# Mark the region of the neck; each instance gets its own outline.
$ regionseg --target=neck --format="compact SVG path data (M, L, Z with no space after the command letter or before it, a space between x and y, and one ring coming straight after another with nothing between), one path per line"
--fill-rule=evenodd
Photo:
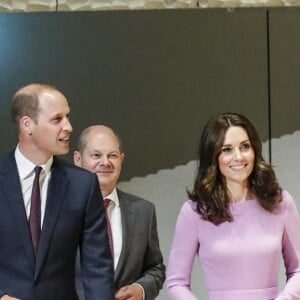
M50 159L51 155L50 156L40 153L38 152L40 151L35 151L29 147L27 147L19 143L19 149L22 154L29 160L36 165L41 165L46 164L46 162Z
M100 186L101 191L103 199L107 197L108 195L112 193L113 189L106 189Z
M251 191L249 189L248 184L244 186L240 185L235 185L227 186L230 202L234 202L245 201L251 199L252 195Z

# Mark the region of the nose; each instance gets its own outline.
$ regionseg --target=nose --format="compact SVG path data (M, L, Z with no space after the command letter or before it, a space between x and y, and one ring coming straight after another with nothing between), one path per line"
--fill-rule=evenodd
M67 131L71 133L73 130L72 126L69 119L67 118L66 118L64 123L63 126L64 131Z
M240 150L241 149L235 149L234 154L234 158L237 160L241 160L242 158L242 154Z
M101 158L100 164L103 165L109 165L109 160L107 155L102 155Z

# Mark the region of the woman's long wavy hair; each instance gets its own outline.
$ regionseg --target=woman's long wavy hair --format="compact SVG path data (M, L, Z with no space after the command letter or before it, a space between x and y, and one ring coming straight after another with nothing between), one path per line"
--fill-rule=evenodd
M236 126L241 127L246 131L255 154L255 158L253 170L249 178L249 189L256 197L261 206L267 211L272 212L282 200L281 192L281 188L278 183L272 166L265 161L262 155L262 143L256 130L249 120L241 114L233 113L223 113L209 121L204 128L201 137L199 145L199 158L198 167L193 189L192 191L188 191L189 198L197 203L197 210L203 219L211 222L216 225L220 224L226 221L234 221L229 209L229 197L225 180L219 169L218 162L226 132L229 127Z

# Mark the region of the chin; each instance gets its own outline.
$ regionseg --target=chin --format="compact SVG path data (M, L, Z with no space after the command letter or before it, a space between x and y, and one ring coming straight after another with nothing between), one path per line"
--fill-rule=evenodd
M55 153L53 154L56 155L64 155L68 153L69 151L69 149L65 149L65 150L58 151Z
M101 185L107 186L111 185L111 180L108 180L110 179L105 176L102 175L98 176L98 177L101 182Z

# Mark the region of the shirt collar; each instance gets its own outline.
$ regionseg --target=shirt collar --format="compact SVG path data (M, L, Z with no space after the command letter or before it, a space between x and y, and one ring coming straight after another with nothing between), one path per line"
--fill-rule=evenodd
M119 201L119 200L116 188L114 188L112 192L108 195L105 197L103 198L107 198L111 200L111 202L112 200L114 204L117 208L118 207L120 206Z
M36 165L25 157L21 152L18 145L16 148L15 153L15 157L17 166L19 173L19 175L22 180L31 175L33 171L33 170ZM47 162L45 164L41 165L40 165L47 175L50 173L51 168L53 160L53 156L51 156Z

